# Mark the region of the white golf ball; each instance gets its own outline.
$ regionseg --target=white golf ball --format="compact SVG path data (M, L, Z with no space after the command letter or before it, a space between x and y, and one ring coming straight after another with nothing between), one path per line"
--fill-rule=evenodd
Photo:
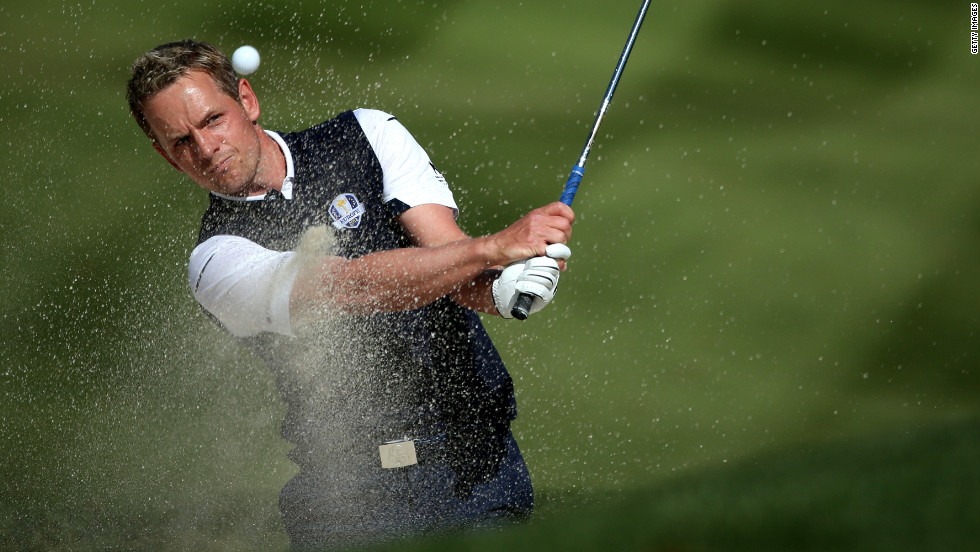
M257 50L253 46L244 45L235 50L232 56L231 61L233 67L236 72L242 75L248 75L256 71L260 63L260 56Z

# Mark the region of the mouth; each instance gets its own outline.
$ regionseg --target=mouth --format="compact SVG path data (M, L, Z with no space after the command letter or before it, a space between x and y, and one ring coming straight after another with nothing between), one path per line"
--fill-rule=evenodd
M213 164L206 170L206 174L210 176L215 176L228 170L231 162L232 156L229 156Z

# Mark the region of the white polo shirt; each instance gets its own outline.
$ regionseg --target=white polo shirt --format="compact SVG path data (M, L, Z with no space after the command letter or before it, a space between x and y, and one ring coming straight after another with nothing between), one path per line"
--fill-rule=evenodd
M243 237L219 234L198 245L191 254L188 273L190 285L195 299L234 335L244 337L267 331L293 336L289 313L289 298L298 268L297 263L288 262L296 252L269 250ZM446 181L431 163L427 154L401 123L387 113L375 110L359 109L353 112L380 163L383 173L383 201L399 200L410 208L424 204L446 205L458 215L458 208ZM295 175L292 156L286 144L277 133L265 131L279 145L285 157L287 173L281 192L287 201L292 199L292 183ZM264 195L242 198L223 197L237 201L263 201Z

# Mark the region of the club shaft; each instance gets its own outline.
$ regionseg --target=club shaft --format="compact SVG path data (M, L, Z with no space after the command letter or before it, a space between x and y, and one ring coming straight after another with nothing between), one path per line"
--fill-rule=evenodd
M567 205L571 205L581 180L584 174L584 169L590 152L597 135L599 127L612 100L614 93L624 69L649 6L651 0L644 0L630 32L625 46L616 66L593 124L588 138L576 165L573 169L567 181L560 200Z

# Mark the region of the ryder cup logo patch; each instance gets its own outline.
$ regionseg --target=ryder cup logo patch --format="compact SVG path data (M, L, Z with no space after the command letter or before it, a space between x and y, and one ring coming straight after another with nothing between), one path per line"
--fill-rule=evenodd
M352 193L344 193L336 197L332 202L329 211L334 226L339 229L344 228L357 228L366 209Z

